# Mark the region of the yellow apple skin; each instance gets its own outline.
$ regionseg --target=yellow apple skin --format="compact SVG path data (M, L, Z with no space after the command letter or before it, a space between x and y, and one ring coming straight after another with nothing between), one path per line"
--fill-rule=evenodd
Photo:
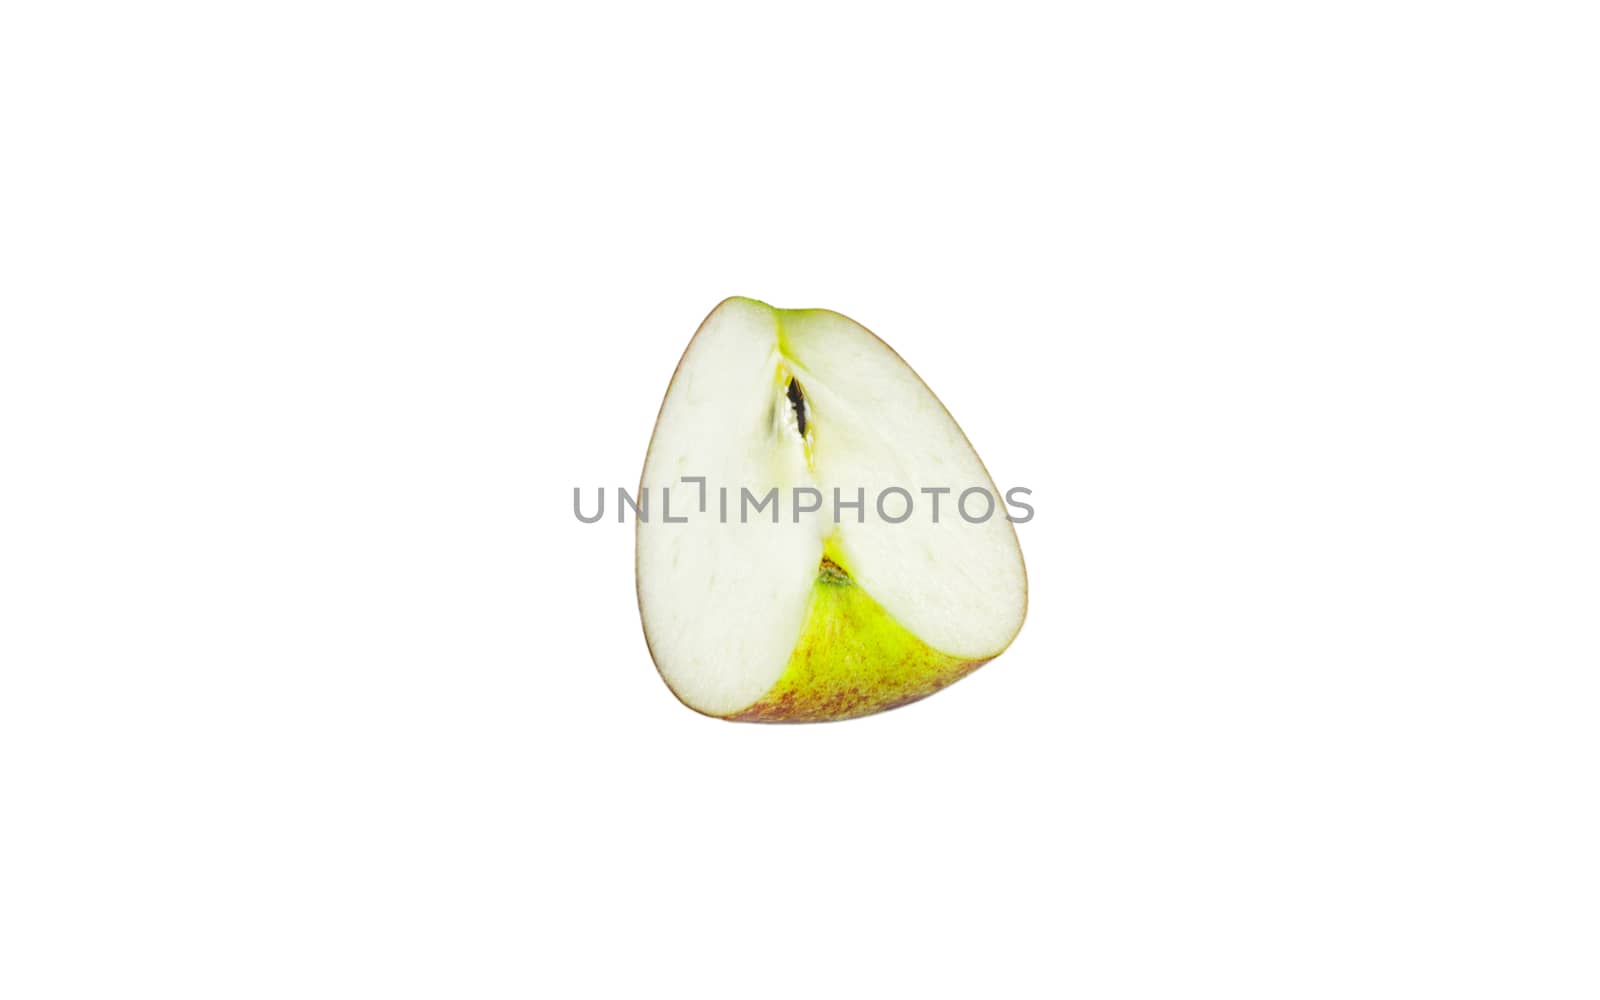
M877 713L919 700L953 683L993 658L963 659L934 650L900 625L833 560L825 557L814 584L804 628L782 676L756 704L726 718L736 722L799 723L843 720Z

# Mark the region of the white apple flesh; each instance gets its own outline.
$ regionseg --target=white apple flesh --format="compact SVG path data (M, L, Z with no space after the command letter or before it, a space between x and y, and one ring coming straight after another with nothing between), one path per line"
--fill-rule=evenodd
M849 318L827 310L778 310L753 300L733 297L713 310L689 344L667 391L646 458L641 484L651 506L637 527L636 574L642 623L650 651L666 684L684 704L707 715L747 721L825 721L871 714L929 695L1003 652L1021 628L1027 591L1021 551L997 489L956 422L910 367L885 343ZM956 504L963 493L976 487L989 497L972 496L963 517ZM779 511L753 506L776 487Z

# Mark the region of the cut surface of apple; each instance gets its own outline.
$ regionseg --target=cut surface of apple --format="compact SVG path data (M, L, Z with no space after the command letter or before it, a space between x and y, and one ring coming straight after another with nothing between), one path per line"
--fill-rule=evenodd
M913 702L953 682L1004 651L1020 629L1027 604L1022 554L1001 496L953 417L906 363L874 334L839 313L818 309L780 310L750 299L732 297L715 308L692 339L667 390L646 458L640 490L647 504L637 526L636 569L639 604L647 643L664 681L683 703L704 714L742 721L806 722L853 718Z

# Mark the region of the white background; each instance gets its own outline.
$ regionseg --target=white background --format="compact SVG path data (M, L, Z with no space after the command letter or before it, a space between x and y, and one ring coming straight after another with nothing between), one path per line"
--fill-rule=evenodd
M10 998L866 996L1595 997L1600 990L1599 682L1600 162L1596 23L1583 3L1019 6L378 4L6 4L0 26L0 994ZM783 729L719 724L682 709L656 677L637 624L630 527L574 519L572 487L633 485L672 366L704 313L729 293L842 310L887 338L943 397L1003 487L1032 487L1038 516L1019 531L1032 583L1030 620L1007 655L931 701L856 723Z

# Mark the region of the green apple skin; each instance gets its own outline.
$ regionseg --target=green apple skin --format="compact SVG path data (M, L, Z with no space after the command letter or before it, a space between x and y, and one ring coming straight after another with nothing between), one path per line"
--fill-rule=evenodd
M937 651L906 630L857 584L830 554L822 563L812 591L805 626L786 667L776 684L754 705L728 717L733 722L798 723L845 720L889 710L919 700L957 681L992 658L962 659Z

